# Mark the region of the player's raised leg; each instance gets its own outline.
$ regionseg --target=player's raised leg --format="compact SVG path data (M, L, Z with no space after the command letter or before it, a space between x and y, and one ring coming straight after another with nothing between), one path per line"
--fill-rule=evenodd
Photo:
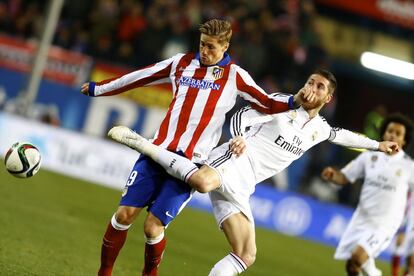
M139 213L142 208L137 208L125 206L120 206L115 214L113 215L104 235L101 250L101 264L98 273L99 276L110 276L112 273L113 267L116 259L126 240L127 236L128 230L134 220Z
M253 225L243 213L239 213L231 215L221 225L228 241L232 248L232 251L218 262L216 263L210 272L209 276L228 276L237 275L241 273L254 263L256 256L255 229Z
M193 188L202 193L206 193L219 187L220 183L220 178L215 170L207 166L203 166L199 169L193 162L186 158L153 144L149 141L130 129L124 126L115 126L108 132L108 136L112 139L129 147L141 153L146 155L162 166L169 174L189 184Z

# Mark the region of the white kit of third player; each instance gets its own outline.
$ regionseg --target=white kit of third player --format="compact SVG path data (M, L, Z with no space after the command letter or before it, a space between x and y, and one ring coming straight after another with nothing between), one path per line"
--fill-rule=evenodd
M338 128L332 128L323 117L318 115L310 119L307 111L302 108L272 115L265 115L245 106L232 117L232 136L241 135L245 138L247 149L245 153L238 158L230 152L228 143L222 145L211 152L207 163L219 173L221 178L221 187L216 191L210 193L218 224L230 213L229 207L224 208L219 202L230 201L234 207L231 212L242 211L253 223L249 202L250 195L254 192L256 184L278 173L287 167L295 160L301 157L308 149L321 142L327 140L336 144L353 147L361 147L371 149L378 149L378 142L346 130Z
M413 187L414 183L414 164L411 158L402 151L394 155L390 156L380 152L365 152L361 154L347 165L342 171L349 181L353 182L360 178L364 178L358 206L354 213L350 222L341 239L335 254L335 258L340 259L348 259L357 245L362 246L370 257L376 257L388 246L399 227L402 221L405 212L407 195L408 189Z

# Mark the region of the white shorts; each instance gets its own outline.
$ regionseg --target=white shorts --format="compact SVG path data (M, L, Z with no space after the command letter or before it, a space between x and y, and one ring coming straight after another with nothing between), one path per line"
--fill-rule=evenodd
M353 217L350 223L346 229L340 240L339 244L335 252L334 258L341 260L346 260L351 258L353 252L358 245L362 247L368 255L368 256L372 258L376 258L380 253L388 247L396 231L393 231L372 226L366 223L366 221L361 219L357 217Z
M226 143L212 151L207 162L207 165L216 170L220 177L220 182L221 186L216 190L209 193L216 221L220 228L223 221L231 215L242 212L254 225L254 221L249 201L251 195L255 189L255 177L250 164L247 154L244 154L237 158L233 155L229 154L227 142Z

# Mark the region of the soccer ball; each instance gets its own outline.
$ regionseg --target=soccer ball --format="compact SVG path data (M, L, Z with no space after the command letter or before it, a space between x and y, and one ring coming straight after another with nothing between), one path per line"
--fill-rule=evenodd
M40 168L41 162L41 157L40 153L36 147L32 144L27 142L15 142L7 152L5 158L5 164L7 171L16 177L21 178L27 178L32 176L36 174Z

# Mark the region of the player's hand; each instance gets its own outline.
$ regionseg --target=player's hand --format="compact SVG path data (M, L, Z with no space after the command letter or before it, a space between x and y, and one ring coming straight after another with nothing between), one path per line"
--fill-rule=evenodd
M299 106L306 102L313 102L316 98L316 96L311 87L307 85L304 86L304 87L299 90L299 92L294 95L294 100L295 106Z
M81 93L85 95L88 95L89 89L89 82L87 83L82 84L81 89Z
M379 147L378 150L387 154L391 154L390 155L397 153L399 151L399 147L397 143L396 142L388 141L383 141L379 143Z
M331 182L332 182L333 179L336 172L336 170L332 167L327 167L322 171L321 176L321 178L326 181Z
M237 136L235 137L229 141L230 151L231 149L232 153L236 155L236 157L238 157L245 152L246 148L246 144L244 138L241 136Z

